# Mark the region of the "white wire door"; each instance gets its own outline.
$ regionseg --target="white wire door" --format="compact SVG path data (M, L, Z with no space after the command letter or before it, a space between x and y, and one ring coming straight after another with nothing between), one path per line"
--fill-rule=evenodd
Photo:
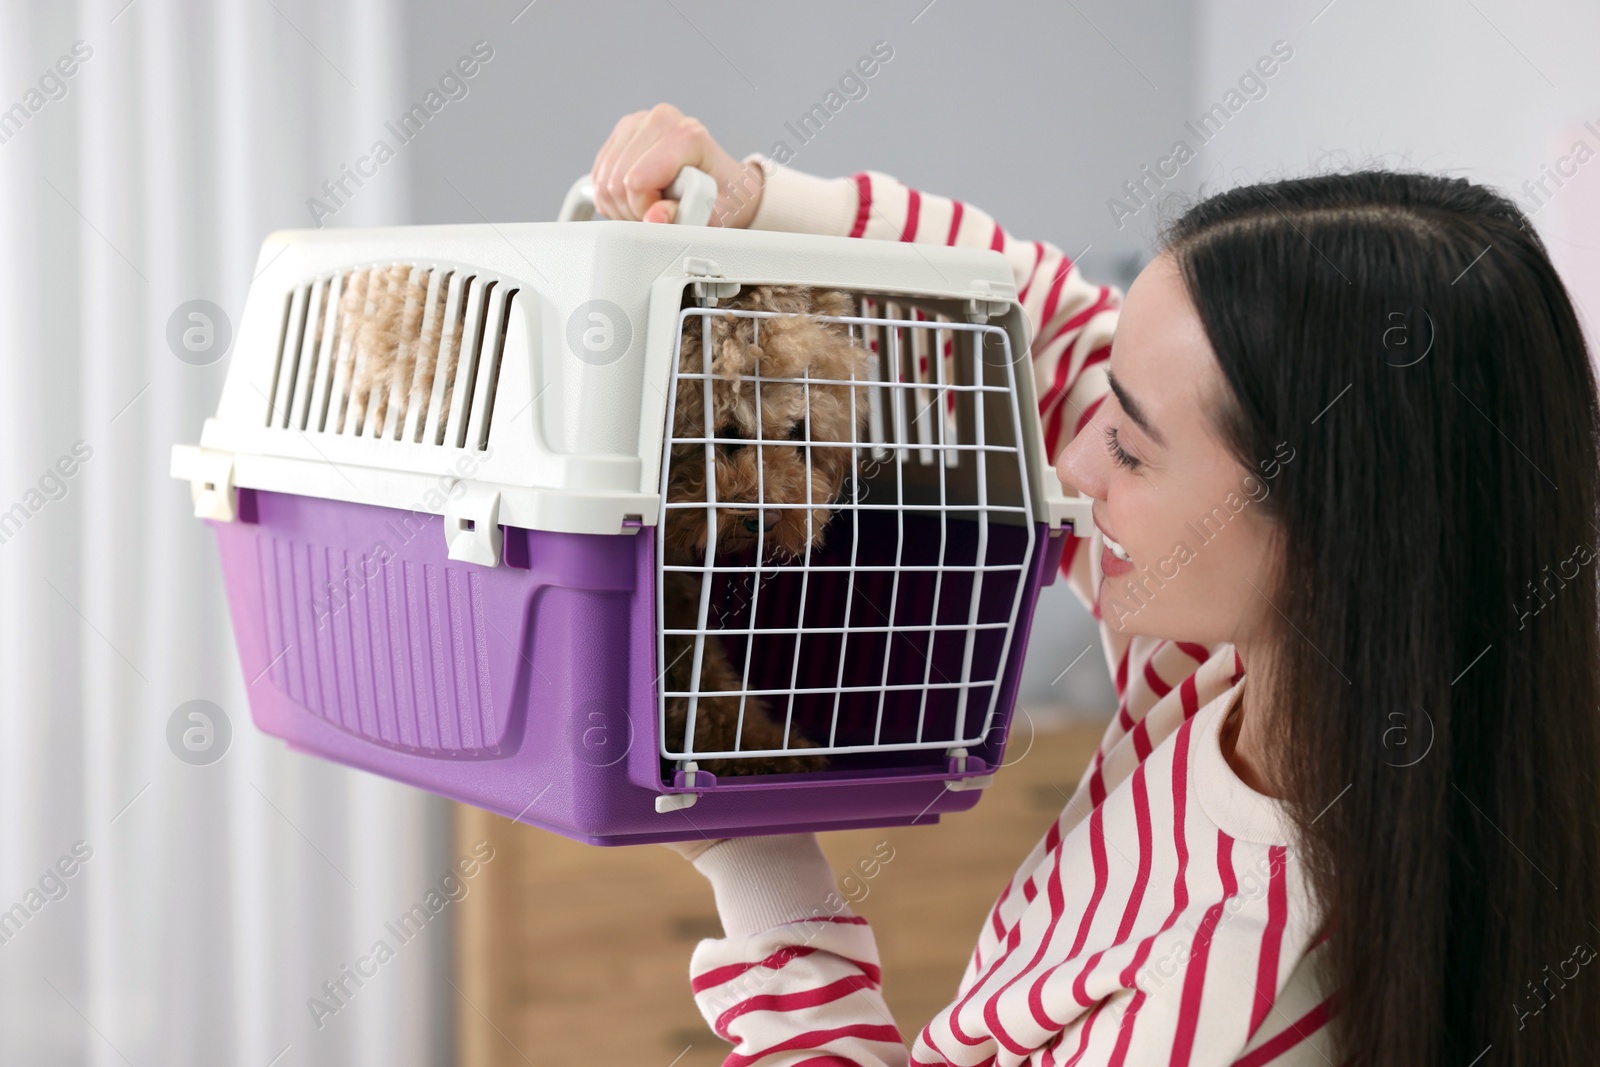
M686 307L680 314L662 465L664 497L661 529L695 511L705 533L703 557L681 562L657 551L659 650L662 757L680 761L793 754L883 757L847 761L857 767L912 762L902 754L980 746L990 729L1036 543L1011 340L1002 327L953 320L947 312L856 293L857 315L815 317L843 325L864 354L864 373L845 379L770 375L758 356L752 372L735 381L706 367L680 368L685 331L698 329L701 354L712 349L714 318L748 321L748 344L760 347L762 330L778 313L716 307ZM751 434L723 420L730 406L759 413L779 390L804 396L807 415L784 437ZM695 722L715 700L721 713L736 699L738 723L729 746L697 751ZM770 534L787 512L806 517L803 551L778 551ZM729 448L755 451L756 485L728 491ZM825 449L844 457L847 474L831 496L817 489ZM848 433L818 434L829 422L812 409L822 400L849 405ZM749 716L765 713L782 730L763 748L747 744ZM693 382L699 391L700 425L677 425L680 389ZM673 700L687 703L688 728L669 738L667 711ZM805 487L774 473L804 457ZM752 535L727 546L729 520L740 518ZM685 499L688 482L700 491Z

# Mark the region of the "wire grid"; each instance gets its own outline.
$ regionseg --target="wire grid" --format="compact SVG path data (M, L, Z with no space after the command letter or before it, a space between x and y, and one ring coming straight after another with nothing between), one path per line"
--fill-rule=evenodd
M703 563L670 566L657 554L657 589L668 572L690 572L701 576L695 628L667 630L662 596L657 599L658 659L664 663L667 635L693 637L690 689L670 690L663 670L659 698L661 755L677 760L774 756L908 752L978 746L990 731L1034 548L1028 529L1032 508L1009 335L1001 327L962 322L864 294L856 294L860 315L813 317L846 325L852 341L869 351L868 379L780 378L751 374L758 432L756 437L717 437L712 422L712 316L751 318L752 344L758 344L761 320L786 313L712 307L685 307L679 314L666 425L673 428L679 379L702 381L704 422L700 437L669 436L662 446L662 486L667 484L674 444L702 444L706 466L705 501L663 502L664 509L705 509L707 542ZM766 563L766 523L758 520L750 561L718 562L717 509L734 506L743 511L805 508L808 545L801 560ZM830 539L841 524L849 524L848 563L816 561L811 454L821 448L849 448L853 456L845 498L824 505L832 512ZM757 502L717 501L716 445L735 442L757 448ZM761 428L761 386L800 383L807 403L800 440L766 438ZM701 696L739 696L739 716L732 750L695 751L695 723ZM764 446L806 450L806 498L798 503L766 500ZM849 387L850 441L813 440L809 393L812 385ZM738 690L700 689L707 640L742 641L741 683ZM741 748L749 697L762 696L776 719L777 700L782 699L784 748ZM758 625L764 574L792 579L799 574L794 626ZM756 638L793 637L787 685L751 685ZM751 584L746 625L708 626L718 586L735 574ZM844 583L844 609L838 625L806 624L813 574ZM809 730L816 747L794 746L796 697L832 697L825 735ZM917 694L915 736L907 740L884 739L885 700L896 693ZM830 684L819 684L818 663L806 663L807 684L800 684L805 639L838 635L838 662ZM881 670L872 682L846 684L852 637L858 646L881 634ZM881 531L893 520L894 562L864 564L860 557L863 519ZM922 529L937 519L937 558L912 568L905 558L908 518ZM862 596L881 623L853 622L862 575L889 579L888 612ZM877 694L870 740L858 722L840 738L841 704ZM937 499L907 506L907 464L936 471ZM881 465L893 465L893 501L863 501L862 454L878 467L874 481L888 482ZM904 577L914 571L919 599L933 606L926 622L897 621ZM956 695L951 727L941 736L926 736L929 693ZM970 564L950 559L952 516L964 515L976 536ZM687 699L687 723L681 751L667 747L666 706L669 698ZM699 372L679 371L683 335L694 317L700 318L702 364ZM934 677L940 634L960 641L960 678ZM890 671L899 639L919 651L907 634L926 634L920 669ZM940 622L947 575L966 589L965 618ZM997 461L1014 464L1016 477L1008 499L990 499L990 466ZM975 485L975 500L952 503L946 471L966 471ZM1009 518L1001 554L1008 562L991 562L991 515ZM1008 418L990 435L985 419L990 395L1002 396ZM866 386L866 438L859 438L858 394ZM983 348L991 341L1003 357L998 368L984 360ZM988 638L985 662L974 662L980 634ZM982 618L986 578L990 579L990 617ZM1003 384L989 381L1002 366Z

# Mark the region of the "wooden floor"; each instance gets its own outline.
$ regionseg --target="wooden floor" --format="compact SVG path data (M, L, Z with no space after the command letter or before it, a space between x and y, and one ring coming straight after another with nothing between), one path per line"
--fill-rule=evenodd
M687 962L698 938L722 936L709 885L687 861L659 845L598 849L464 806L457 808L458 855L486 837L497 850L457 909L458 1067L589 1067L597 1063L692 1067L720 1066L731 1046L711 1032L693 1004ZM849 887L875 931L884 967L884 996L907 1042L951 1000L982 921L1000 888L1064 806L1104 729L1091 724L1012 738L1007 765L973 810L944 817L936 826L833 832L819 837L838 878L888 841L894 857L870 879Z

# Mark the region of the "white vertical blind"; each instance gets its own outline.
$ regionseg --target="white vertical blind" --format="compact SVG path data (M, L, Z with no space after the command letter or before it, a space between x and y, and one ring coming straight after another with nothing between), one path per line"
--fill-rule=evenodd
M261 238L273 228L311 225L305 202L340 165L367 150L404 94L402 21L389 3L140 1L56 5L0 0L0 112L20 102L24 117L0 122L0 1064L414 1065L449 1062L452 998L447 921L403 945L384 927L435 886L451 859L446 805L415 791L292 753L251 726L211 531L189 514L188 489L166 476L170 444L195 440L219 393L228 360L201 367L178 360L165 341L169 315L188 299L211 299L237 322ZM177 759L166 741L169 716L194 698L218 704L232 725L231 746L218 762L198 767ZM405 173L391 167L357 191L337 225L409 222ZM343 976L382 939L396 951L359 985ZM50 75L79 40L88 54L69 78ZM307 1001L316 996L339 1010L316 1023ZM335 1001L321 987L343 977L347 993Z

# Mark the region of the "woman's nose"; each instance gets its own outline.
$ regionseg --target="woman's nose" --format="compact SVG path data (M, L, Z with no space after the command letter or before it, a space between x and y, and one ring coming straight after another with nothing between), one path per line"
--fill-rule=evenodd
M1077 434L1061 452L1055 464L1055 470L1064 492L1070 495L1080 494L1103 499L1105 495L1105 464L1110 462L1104 450L1094 448L1094 439L1098 431L1098 420L1091 419Z

